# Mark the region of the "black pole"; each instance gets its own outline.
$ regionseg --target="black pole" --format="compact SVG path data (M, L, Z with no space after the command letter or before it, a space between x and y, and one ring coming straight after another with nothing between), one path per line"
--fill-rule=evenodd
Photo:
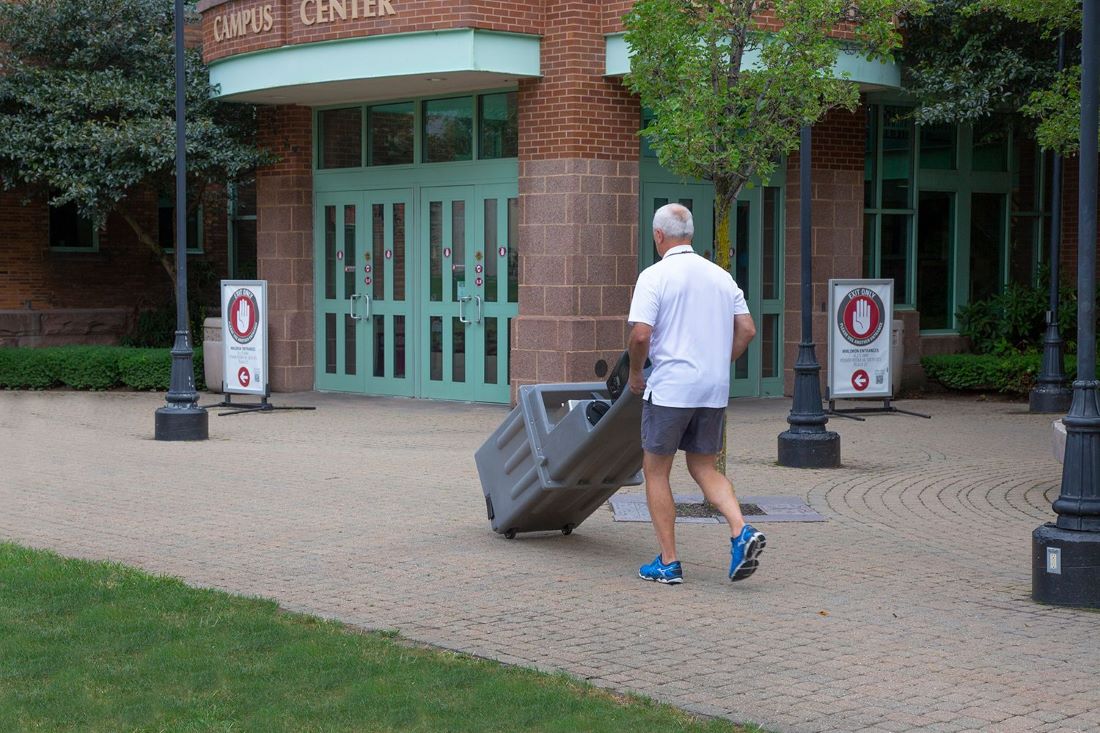
M1100 608L1100 405L1097 398L1095 325L1096 246L1097 240L1097 140L1100 109L1100 0L1083 0L1083 15L1080 138L1078 276L1078 366L1071 407L1063 421L1066 428L1066 444L1060 492L1052 507L1058 515L1056 524L1045 524L1033 532L1033 599L1063 605Z
M198 394L195 388L193 354L188 316L187 297L186 175L185 130L186 110L185 95L184 0L175 0L174 15L175 52L176 178L176 201L175 205L176 227L175 247L176 267L176 314L177 318L169 389L166 398L166 405L156 411L155 426L155 439L168 441L203 440L208 438L208 417L206 411L198 407Z
M840 434L824 430L828 419L822 407L819 376L820 366L816 359L812 330L812 160L812 135L810 125L804 125L801 130L800 161L801 333L798 356L794 367L795 377L793 403L787 421L790 427L778 436L778 463L788 467L811 468L836 467L840 465Z
M1050 244L1049 253L1049 306L1046 316L1046 328L1041 368L1036 385L1031 391L1029 397L1029 412L1034 413L1055 413L1064 414L1070 407L1072 394L1065 371L1063 341L1059 330L1058 321L1060 277L1060 254L1062 191L1062 158L1055 150L1052 154L1052 174ZM1065 64L1065 33L1059 35L1058 54L1058 72L1063 71Z

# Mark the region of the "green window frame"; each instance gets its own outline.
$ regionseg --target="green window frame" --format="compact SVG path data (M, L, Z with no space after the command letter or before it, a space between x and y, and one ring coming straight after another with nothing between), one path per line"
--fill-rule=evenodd
M518 158L518 145L514 156L501 156L495 151L482 151L482 125L486 98L519 94L515 88L505 88L459 94L387 100L356 105L343 104L314 109L314 131L313 170L326 172L375 168L413 167L423 165L461 165L472 161L510 159ZM429 103L471 99L472 108L470 157L461 159L431 162L427 161L425 145L425 109ZM393 109L404 105L411 105L413 114L412 124L413 142L412 156L408 163L375 164L371 157L374 145L371 115L373 109ZM361 149L360 164L358 168L347 166L326 167L324 159L325 133L322 118L326 112L352 109L359 110ZM518 116L514 135L518 141Z
M1031 141L1020 140L1018 131L1007 127L989 134L990 125L923 128L908 121L908 206L892 208L884 204L884 169L889 167L884 132L904 109L904 104L884 99L867 104L863 271L866 277L889 277L901 271L906 279L895 307L902 309L916 308L922 292L917 253L921 242L919 197L926 193L950 194L952 202L947 236L948 250L942 271L948 273L944 294L951 310L945 327L922 329L922 333L956 333L958 308L971 303L971 293L1002 292L1011 282L1036 282L1049 237L1049 177L1047 161ZM888 232L896 239L902 231L907 237L904 268L889 267L884 257L884 246L890 239ZM1034 183L1023 197L1015 196L1021 177L1032 176ZM988 241L978 250L980 234L995 231L996 249L990 250ZM993 273L993 281L975 282L974 267ZM937 146L931 154L921 148L928 143ZM1023 146L1031 146L1028 156L1023 155ZM1022 164L1024 156L1032 163Z
M916 252L916 202L914 198L916 161L916 128L911 122L897 117L904 109L898 105L875 104L867 107L867 138L865 152L864 195L864 238L863 269L865 277L876 278L895 276L898 253L884 262L883 250L884 232L904 237L901 254L903 282L895 278L895 307L899 309L913 309L915 302L916 280L914 264ZM897 181L901 178L886 178L885 170L902 167L908 175L904 206L884 206L884 180ZM896 137L903 133L909 138L908 150L890 149L885 143L888 133ZM897 203L896 199L885 203Z
M175 249L175 234L176 230L174 193L162 193L158 200L158 226L157 231L158 243L165 253L173 253ZM204 217L203 206L201 202L187 217L187 246L186 253L191 254L202 254L204 241Z

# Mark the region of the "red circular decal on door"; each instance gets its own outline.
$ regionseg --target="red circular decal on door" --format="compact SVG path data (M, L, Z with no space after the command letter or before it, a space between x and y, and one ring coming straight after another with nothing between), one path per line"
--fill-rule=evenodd
M248 343L255 337L259 321L258 305L257 300L253 292L245 287L234 292L230 298L227 317L229 334L239 343Z
M251 380L251 376L249 371L246 367L242 366L238 371L237 375L239 383L243 387L248 387Z
M864 370L860 369L853 373L851 379L851 383L854 389L858 391L863 391L869 386L869 374Z

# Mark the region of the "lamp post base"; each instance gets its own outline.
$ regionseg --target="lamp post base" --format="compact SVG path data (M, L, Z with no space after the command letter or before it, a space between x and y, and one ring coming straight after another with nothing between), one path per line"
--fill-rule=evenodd
M829 431L795 433L789 430L778 434L778 462L780 466L800 468L835 468L840 466L840 437L838 433Z
M1029 395L1029 412L1037 414L1067 414L1071 403L1073 391L1069 386L1059 386L1039 385L1032 389Z
M1033 531L1032 570L1032 597L1035 601L1056 605L1100 609L1100 532L1066 530L1048 522Z
M195 407L162 407L156 411L155 420L155 439L163 441L195 441L209 439L207 410Z

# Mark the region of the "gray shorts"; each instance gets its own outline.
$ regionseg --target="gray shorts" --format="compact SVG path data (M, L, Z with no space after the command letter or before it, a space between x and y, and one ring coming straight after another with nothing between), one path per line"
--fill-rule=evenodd
M710 455L717 453L721 444L722 425L725 408L681 408L656 405L647 400L643 404L641 434L643 451L658 455L674 455L678 449L691 453Z

